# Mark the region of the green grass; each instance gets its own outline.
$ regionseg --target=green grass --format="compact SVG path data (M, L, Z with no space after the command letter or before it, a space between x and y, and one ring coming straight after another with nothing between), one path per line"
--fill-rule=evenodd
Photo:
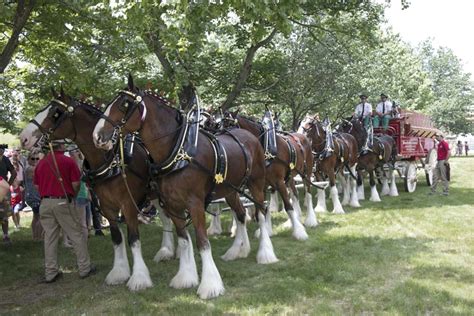
M63 247L59 249L61 266L65 273L64 278L55 284L41 285L36 282L43 272L42 244L30 241L30 232L28 228L12 234L13 246L9 248L0 247L0 313L13 314L100 314L104 313L133 314L319 314L472 315L474 310L474 215L474 158L453 158L451 190L448 197L427 195L428 190L421 172L416 192L411 194L402 192L402 184L398 184L400 197L382 197L382 204L363 201L360 209L349 209L347 214L318 216L321 222L317 229L308 230L310 238L304 242L293 240L289 231L280 230L272 239L279 262L271 265L258 265L255 260L257 241L251 236L252 252L248 258L226 263L219 258L232 243L228 236L211 237L214 257L226 287L225 295L209 301L200 300L195 293L196 289L176 290L167 286L178 269L178 260L156 264L152 259L161 243L161 228L157 225L140 226L144 255L155 287L138 293L130 293L125 286L105 286L104 279L112 265L113 253L110 238L90 237L91 258L98 266L99 274L81 281L78 277L72 253ZM280 212L274 221L274 225L283 223L287 218ZM249 230L253 235L256 225L252 223ZM230 219L226 218L222 227L226 227ZM200 258L196 256L199 271Z

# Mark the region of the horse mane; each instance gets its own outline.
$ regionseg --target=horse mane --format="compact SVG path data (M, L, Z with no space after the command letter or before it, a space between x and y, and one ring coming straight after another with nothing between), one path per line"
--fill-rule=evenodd
M262 125L263 124L255 119L255 118L247 116L240 114L237 115L244 119L251 122L252 123L256 125L258 125L258 127L261 127Z

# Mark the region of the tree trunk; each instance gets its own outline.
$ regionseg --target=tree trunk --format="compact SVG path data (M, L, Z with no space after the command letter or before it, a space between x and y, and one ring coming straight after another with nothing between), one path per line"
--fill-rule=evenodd
M11 60L15 51L19 44L19 37L29 17L36 2L36 0L31 0L27 1L23 0L19 0L17 5L17 9L14 17L12 33L6 45L1 53L0 58L0 75L4 72Z
M273 38L277 32L275 28L268 37L254 45L250 46L248 50L243 64L240 70L237 80L234 85L231 91L224 102L221 106L222 110L226 110L232 107L234 102L240 94L247 80L251 73L251 69L254 57L258 49L270 43Z

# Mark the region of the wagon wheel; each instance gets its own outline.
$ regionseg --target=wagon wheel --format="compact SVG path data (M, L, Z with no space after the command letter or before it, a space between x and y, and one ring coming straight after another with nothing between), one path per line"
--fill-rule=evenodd
M405 176L404 181L405 191L411 193L415 191L417 182L417 166L416 161L412 161L408 163L405 169Z
M430 149L425 160L425 169L426 181L428 186L431 186L433 174L433 171L436 165L437 159L437 154L435 149Z

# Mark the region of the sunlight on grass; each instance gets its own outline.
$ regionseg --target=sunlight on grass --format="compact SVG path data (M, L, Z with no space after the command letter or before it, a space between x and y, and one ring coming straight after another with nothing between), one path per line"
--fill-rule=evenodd
M36 281L41 276L43 263L42 244L30 241L30 230L25 228L12 234L13 246L9 248L0 247L0 313L11 314L148 314L210 315L231 314L247 315L278 314L402 314L469 315L474 309L474 239L472 227L474 227L474 158L453 158L452 163L453 179L449 196L427 196L428 188L424 182L424 174L420 174L416 193L410 194L400 191L400 197L382 197L382 203L363 201L360 209L347 208L347 215L318 214L319 227L307 230L310 239L298 242L292 238L291 231L280 226L288 219L284 212L273 214L274 234L272 240L279 262L271 265L256 265L258 240L252 236L258 226L254 223L249 224L249 233L252 250L248 258L225 262L219 258L230 246L232 241L227 234L210 238L213 255L226 287L225 295L210 301L199 300L195 289L177 290L169 288L168 284L178 270L178 260L156 263L152 260L161 241L161 225L155 224L140 227L144 257L154 283L154 288L136 293L129 292L125 285L106 286L103 280L112 266L113 252L109 238L90 237L91 260L99 267L99 274L83 281L78 278L74 255L67 249L59 247L61 268L69 272L57 283L50 285L39 285ZM231 218L225 213L222 227L227 229ZM200 272L201 261L196 251L196 261Z

